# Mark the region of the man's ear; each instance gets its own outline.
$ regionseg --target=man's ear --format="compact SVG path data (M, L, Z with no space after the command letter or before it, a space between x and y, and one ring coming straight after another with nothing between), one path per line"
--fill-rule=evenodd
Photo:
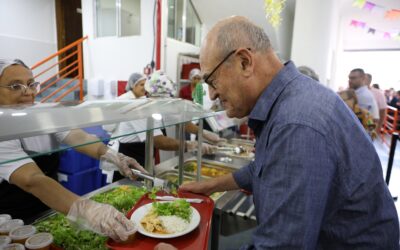
M238 53L240 60L240 64L242 72L243 73L247 76L251 75L253 73L254 61L253 54L252 56L251 52L246 49L241 49L243 50L238 51Z

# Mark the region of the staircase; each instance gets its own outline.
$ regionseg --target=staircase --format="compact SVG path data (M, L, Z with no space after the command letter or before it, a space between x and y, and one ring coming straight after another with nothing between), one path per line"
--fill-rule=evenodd
M31 68L34 74L35 79L41 82L39 91L36 96L36 100L42 102L54 102L65 101L80 100L82 101L85 94L86 85L87 85L83 78L83 64L82 45L83 41L87 39L87 36L78 40L37 63Z

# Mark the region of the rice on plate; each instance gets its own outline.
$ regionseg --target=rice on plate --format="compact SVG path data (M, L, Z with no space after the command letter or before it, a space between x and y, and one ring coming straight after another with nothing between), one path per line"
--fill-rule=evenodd
M187 229L189 226L192 215L192 210L190 204L186 200L181 199L170 202L154 202L150 210L140 221L141 224L145 230L151 233L164 234L171 234L181 232Z

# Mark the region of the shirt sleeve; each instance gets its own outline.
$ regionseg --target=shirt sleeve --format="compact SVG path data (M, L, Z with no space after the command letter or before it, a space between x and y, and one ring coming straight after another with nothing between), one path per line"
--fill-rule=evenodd
M374 119L379 119L379 112L377 103L375 99L376 98L372 98L371 113Z
M233 176L236 183L239 187L248 191L252 192L252 182L253 174L254 162L252 162L248 165L243 167L237 171L233 173Z
M266 145L256 145L265 148L264 156L255 159L252 185L258 225L253 235L253 245L244 247L243 249L316 249L322 221L327 204L330 190L332 184L336 166L334 160L332 147L322 134L308 126L296 124L288 124L272 132Z
M22 150L21 144L19 140L10 140L8 141L4 141L0 142L0 162L3 162L14 159L22 159L16 161L5 163L0 164L0 184L4 180L8 181L12 173L20 167L28 163L34 162L31 158L28 158L28 155Z

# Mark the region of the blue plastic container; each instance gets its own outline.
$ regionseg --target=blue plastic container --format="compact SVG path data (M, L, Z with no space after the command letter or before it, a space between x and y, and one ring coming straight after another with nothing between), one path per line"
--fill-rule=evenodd
M69 149L61 153L60 158L59 171L68 174L73 174L79 172L81 172L85 170L92 169L99 166L99 161L95 159L83 154L78 152L73 149Z
M99 161L84 154L80 153L73 149L69 149L64 151L60 154L60 160L59 171L63 173L72 174L79 172L99 166ZM96 126L94 127L84 128L83 130L90 134L94 135L104 140L109 137L106 131L100 126ZM106 139L105 143L109 142Z
M104 176L99 168L95 166L95 168L88 169L77 173L72 174L68 174L60 172L58 174L58 179L61 184L70 191L75 193L79 195L83 195L87 193L97 189L103 186L104 180Z

